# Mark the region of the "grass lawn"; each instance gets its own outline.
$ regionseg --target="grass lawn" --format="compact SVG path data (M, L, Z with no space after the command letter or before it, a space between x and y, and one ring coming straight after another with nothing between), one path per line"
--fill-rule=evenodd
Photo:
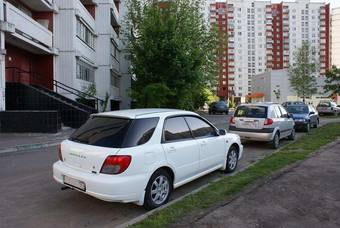
M340 124L330 124L325 126L312 130L310 134L302 137L298 139L294 142L280 149L279 152L266 157L247 169L233 176L228 176L224 177L218 181L211 184L209 186L194 194L186 197L182 200L177 202L150 216L144 220L132 226L133 227L161 227L169 225L195 210L207 208L221 202L227 197L239 192L243 189L256 181L269 175L274 172L279 170L293 163L307 158L308 155L317 150L322 146L334 141L338 137L340 137Z

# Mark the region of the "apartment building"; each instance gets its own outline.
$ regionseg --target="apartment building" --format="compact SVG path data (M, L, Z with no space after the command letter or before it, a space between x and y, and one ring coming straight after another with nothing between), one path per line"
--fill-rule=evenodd
M56 74L57 80L61 82L83 91L92 84L96 86L97 95L102 99L109 95L111 109L128 108L130 103L126 91L120 86L124 84L129 84L130 77L126 74L127 70L122 62L126 60L122 54L123 46L122 39L120 36L121 24L120 19L123 18L119 11L123 9L124 5L120 1L116 0L78 1L80 0L57 0L56 2L59 12L56 16L56 29L55 36L56 46L59 50L59 56L56 60Z
M5 91L7 82L17 82L38 85L74 100L77 98L77 94L87 90L91 85L95 85L96 90L95 97L103 101L108 98L107 110L130 108L130 100L126 91L129 87L131 78L128 73L128 63L125 57L125 50L124 37L120 34L121 28L121 19L126 11L125 6L125 1L111 0L0 0L0 64L1 68L0 79L0 110L6 110ZM98 107L100 111L104 107Z
M313 55L320 66L319 72L322 76L330 66L330 27L329 4L311 2L307 0L301 0L293 2L272 3L268 1L240 0L230 0L228 1L210 1L209 16L210 23L218 26L220 31L228 34L228 47L225 51L225 55L221 59L223 65L223 69L220 73L218 95L227 98L231 96L243 98L252 92L251 84L251 80L253 76L269 70L283 69L288 68L290 64L294 64L293 59L294 53L301 45L305 41L310 43L313 51Z
M340 68L340 7L338 8L334 8L332 11L332 30L331 35L332 33L331 46L331 53L332 65L334 65L339 68Z
M53 17L57 10L52 0L34 1L22 0L24 1L10 0L6 1L0 0L0 7L1 53L1 81L0 86L1 90L0 101L0 110L5 110L5 92L6 82L21 80L27 82L33 79L29 73L34 71L37 74L46 76L40 82L45 86L52 89L53 71L53 61L54 57L59 52L54 48L53 41Z

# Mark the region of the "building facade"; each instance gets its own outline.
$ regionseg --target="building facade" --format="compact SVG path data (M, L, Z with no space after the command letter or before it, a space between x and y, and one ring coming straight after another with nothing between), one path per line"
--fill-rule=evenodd
M332 48L331 49L332 65L334 65L339 68L340 68L340 7L338 8L334 8L332 11L332 45L331 43Z
M251 82L252 90L256 93L260 93L264 95L262 101L271 102L275 102L282 103L288 101L295 101L299 100L302 101L291 88L289 78L288 69L281 69L279 70L273 70L269 71L256 75L252 79L252 84ZM325 77L317 77L316 80L317 89L317 93L311 97L306 98L306 102L314 105L315 106L322 100L329 100L330 94L326 93L323 88L325 82ZM334 100L338 103L337 97Z
M125 47L121 33L121 24L122 12L125 2L109 0L0 0L1 57L0 62L1 67L0 94L0 110L5 110L5 92L6 82L18 82L29 83L34 82L45 88L56 91L66 97L76 99L75 94L65 90L56 88L55 84L60 83L79 91L87 91L90 87L95 88L94 96L107 101L106 110L126 108L130 108L130 100L125 91L130 87L130 78L124 56Z
M215 24L228 35L228 47L225 52L222 63L224 67L219 76L219 91L228 91L224 94L218 94L228 98L231 96L240 97L244 97L252 92L251 81L253 76L271 70L283 69L288 68L290 64L294 64L293 60L295 51L302 45L302 42L310 42L313 54L320 67L319 71L322 76L330 66L330 25L329 4L311 2L308 0L301 0L293 2L272 3L268 1L240 0L229 0L227 1L210 1L209 18L211 24Z

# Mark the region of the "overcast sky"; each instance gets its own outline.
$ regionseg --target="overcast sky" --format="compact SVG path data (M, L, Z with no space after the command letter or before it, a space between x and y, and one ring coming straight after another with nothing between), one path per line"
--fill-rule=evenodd
M322 2L331 3L331 8L340 7L340 0L328 0L322 1L324 0L311 0L311 2ZM272 2L282 2L282 0L272 0Z

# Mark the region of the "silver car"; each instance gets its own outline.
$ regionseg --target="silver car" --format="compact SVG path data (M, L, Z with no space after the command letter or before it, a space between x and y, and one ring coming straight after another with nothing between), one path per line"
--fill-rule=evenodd
M230 119L229 132L237 134L244 140L259 141L270 142L273 148L277 149L279 147L280 139L288 137L288 139L293 140L295 139L294 121L292 117L285 109L282 105L274 103L263 103L247 104L243 104L237 107L233 117Z
M340 107L337 107L337 104L335 102L329 101L320 101L320 102L317 107L317 111L318 111L320 115L323 114L328 114L339 115L340 113Z

